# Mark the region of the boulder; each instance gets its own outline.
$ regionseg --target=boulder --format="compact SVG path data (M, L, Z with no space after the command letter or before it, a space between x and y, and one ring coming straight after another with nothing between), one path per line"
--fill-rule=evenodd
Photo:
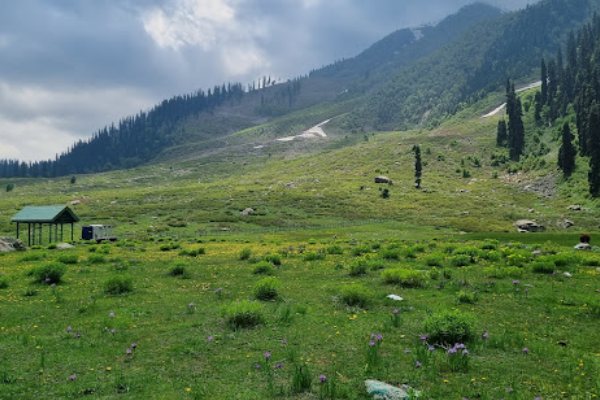
M72 207L73 206L81 204L81 200L74 200L69 203Z
M251 208L247 208L240 212L240 214L243 216L247 216L255 214L255 210Z
M592 249L592 246L588 243L579 243L573 247L575 248L573 249L578 250L583 250L588 251Z
M405 400L418 398L420 394L419 392L407 386L403 386L402 388L396 387L380 381L374 380L366 380L365 383L367 393L375 399L384 400Z
M568 208L568 210L575 211L582 211L582 209L583 209L581 205L570 205Z
M68 243L59 243L56 245L56 249L61 250L65 250L69 249L74 248L74 246Z
M10 252L15 251L22 251L26 249L26 248L22 241L18 239L8 238L0 238L0 253Z
M565 229L567 229L575 225L575 224L572 220L566 219L559 225Z
M528 220L522 219L524 220L519 220L515 222L515 226L516 226L519 232L540 232L545 230L545 227L532 220Z
M374 182L377 184L391 184L393 183L391 179L389 177L380 175L381 176L377 176L374 178Z

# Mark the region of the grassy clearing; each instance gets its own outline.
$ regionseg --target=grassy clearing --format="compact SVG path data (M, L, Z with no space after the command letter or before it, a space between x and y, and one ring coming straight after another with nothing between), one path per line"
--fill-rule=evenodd
M600 277L597 253L578 254L557 245L529 245L496 241L425 241L324 239L289 242L283 236L269 240L254 240L250 235L243 240L208 241L202 244L206 254L195 258L161 250L161 243L126 241L104 247L106 260L102 263L55 264L66 252L40 249L0 257L0 275L6 284L0 291L0 355L1 398L77 398L86 394L93 398L204 398L211 399L318 398L322 388L319 375L335 378L335 398L364 400L363 379L374 378L397 384L406 383L424 392L425 398L504 397L529 399L543 397L591 398L599 391L600 349L597 337ZM59 286L33 282L28 273L40 263L64 267ZM281 266L272 269L273 279L255 274L251 260L239 258L249 249L252 257L280 258ZM359 247L368 248L369 263L381 266L358 275L350 274ZM467 340L468 355L449 353L444 341L451 333ZM79 244L68 259L84 260L101 248L95 245ZM403 278L417 279L420 285L388 285L384 279L386 271ZM444 316L447 309L468 319L449 328ZM538 273L531 268L541 262L554 264L555 274ZM475 253L472 264L456 266L453 256ZM399 249L399 259L383 258L388 249ZM399 303L385 298L388 293L400 294L405 300ZM335 247L326 257L306 260L306 254L322 254ZM196 241L180 240L181 248L196 248ZM384 336L370 348L371 334ZM189 279L172 278L186 272ZM514 266L516 257L522 259L521 266ZM257 293L268 294L261 302ZM501 257L487 256L496 251ZM428 333L433 339L419 338Z

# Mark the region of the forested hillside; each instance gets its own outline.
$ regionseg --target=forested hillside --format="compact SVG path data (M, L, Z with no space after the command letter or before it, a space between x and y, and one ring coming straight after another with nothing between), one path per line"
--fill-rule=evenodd
M280 129L290 120L296 121L290 128L297 129L297 120L315 124L322 121L309 118L288 118L293 113L311 115L316 107L328 112L313 114L323 119L343 115L335 123L338 130L349 133L373 130L401 130L416 126L434 126L463 107L502 87L508 77L517 80L531 79L539 73L539 58L554 53L567 38L569 32L590 19L591 11L597 7L597 0L546 0L517 12L502 15L498 9L482 4L468 6L434 26L400 30L385 38L354 58L342 61L312 72L307 76L279 83L267 77L245 88L240 84L225 85L164 101L152 109L124 119L99 130L89 139L80 141L52 160L30 163L8 160L0 160L0 176L45 177L96 172L135 166L149 162L173 146L183 150L193 143L207 143L200 148L209 149L215 138L222 138L237 131L271 121L283 133L288 128Z

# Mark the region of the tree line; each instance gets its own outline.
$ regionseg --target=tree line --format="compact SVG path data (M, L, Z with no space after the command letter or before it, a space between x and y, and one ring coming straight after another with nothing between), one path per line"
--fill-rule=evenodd
M77 141L69 149L52 159L33 162L27 162L11 159L0 159L0 177L50 177L106 171L111 169L132 167L148 161L169 145L174 144L173 128L182 120L192 115L208 111L229 101L240 101L245 93L240 83L228 83L210 89L206 92L202 90L189 94L177 96L163 101L148 111L141 111L136 115L127 117L115 124L100 129L89 138Z

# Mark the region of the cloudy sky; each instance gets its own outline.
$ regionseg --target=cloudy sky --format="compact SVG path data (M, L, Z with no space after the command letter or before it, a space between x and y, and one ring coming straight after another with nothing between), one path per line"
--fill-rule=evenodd
M341 58L353 56L387 34L399 28L437 21L474 0L15 0L0 0L0 158L31 160L51 158L79 138L87 137L99 128L122 117L150 107L164 98L229 81L247 83L263 75L281 78L293 77ZM487 0L506 10L522 7L535 0Z

